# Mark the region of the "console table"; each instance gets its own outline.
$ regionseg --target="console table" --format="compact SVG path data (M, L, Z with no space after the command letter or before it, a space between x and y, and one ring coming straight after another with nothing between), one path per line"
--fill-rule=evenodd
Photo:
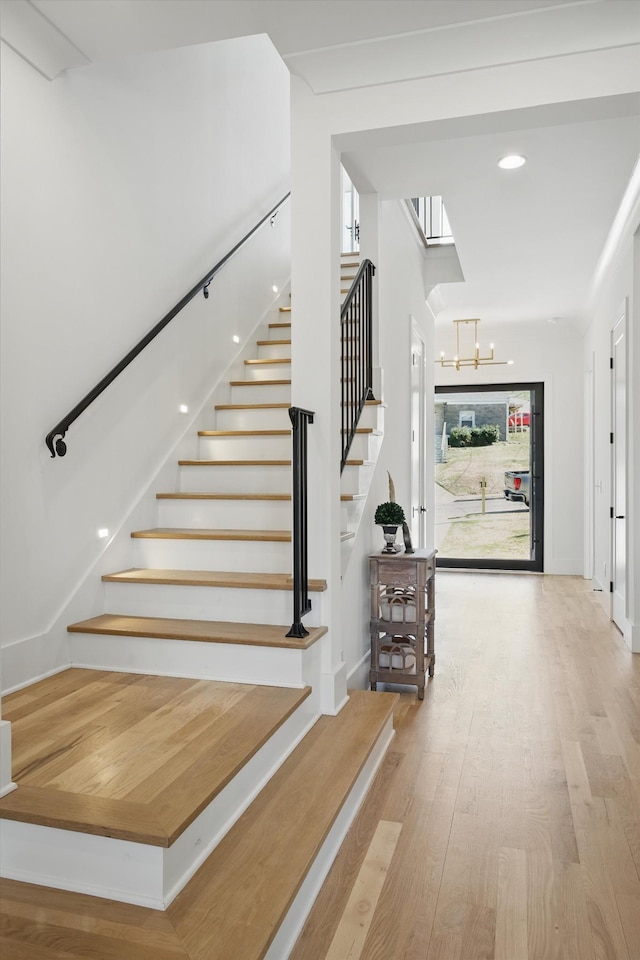
M419 700L424 699L425 677L434 675L435 663L434 634L435 608L435 551L418 550L411 554L377 554L369 557L371 598L371 658L370 677L371 689L376 691L378 682L382 682L417 685Z

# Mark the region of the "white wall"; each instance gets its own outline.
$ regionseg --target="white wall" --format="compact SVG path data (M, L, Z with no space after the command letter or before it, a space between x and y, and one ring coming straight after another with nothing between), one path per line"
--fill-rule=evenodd
M627 461L626 483L627 497L626 522L626 622L623 626L625 638L633 651L640 652L640 513L637 503L640 477L640 317L640 163L632 179L598 268L589 311L589 324L584 337L584 369L592 370L594 399L593 448L585 451L593 463L593 529L594 581L606 591L611 575L611 524L609 512L612 503L611 478L611 385L609 363L611 351L611 329L626 305L628 319L627 336L627 430L626 439Z
M379 355L382 369L384 412L384 436L370 492L342 584L342 615L341 620L343 657L347 665L350 686L366 686L368 679L369 624L370 606L368 556L383 547L381 530L373 524L376 505L389 499L387 471L393 477L397 502L401 504L409 521L411 504L411 379L412 316L423 336L429 359L433 350L433 326L425 303L424 270L424 248L400 201L379 203L377 256L370 256L375 261L378 302ZM427 535L430 539L425 546L433 549L433 449L427 440L426 500L428 504ZM433 378L432 365L428 363L426 391L427 438L433 434Z
M519 382L542 382L544 386L544 452L545 458L544 573L581 575L583 567L583 393L582 335L568 323L549 324L545 321L507 324L482 322L477 331L481 344L495 343L495 355L498 360L514 359L513 365L480 367L477 371L463 369L459 372L436 365L435 381L437 386L453 384L465 385ZM449 359L455 352L455 332L453 323L436 324L435 357L443 350Z
M338 257L340 232L339 153L384 142L386 133L406 124L419 136L419 124L449 117L465 116L634 91L637 86L636 52L615 50L583 52L528 62L502 64L475 71L471 83L467 72L314 95L303 79L292 76L292 294L299 320L292 332L293 379L292 394L295 403L312 408L318 413L309 444L311 497L317 511L308 528L318 566L310 560L310 575L326 577L329 586L327 602L330 632L330 661L323 665L328 684L333 676L336 704L342 689L336 678L344 678L341 631L339 528L337 520L339 444L337 339L332 325L339 315ZM582 571L582 498L581 489L566 515L558 511L571 495L549 511L548 526L547 548L550 571L569 573ZM548 392L565 398L567 382L571 383L571 400L581 404L583 390L581 365L577 375L569 362L571 373L558 369ZM546 380L548 369L541 355L539 365L529 361L526 378L532 378L534 371ZM564 454L563 442L556 437L557 462L576 466ZM572 349L581 354L579 339L562 350L568 361ZM573 447L581 455L580 438Z
M255 37L155 54L74 70L49 83L6 47L2 51L2 447L2 645L45 637L93 563L98 562L106 543L95 538L98 526L116 532L189 423L176 411L180 402L197 410L238 349L230 334L248 335L273 300L272 282L282 285L289 274L288 212L281 214L273 229L267 225L212 286L208 302L199 296L67 432L67 457L53 460L44 446L44 434L287 192L289 172L289 75L268 39ZM51 669L64 658L64 640L58 635L47 665Z

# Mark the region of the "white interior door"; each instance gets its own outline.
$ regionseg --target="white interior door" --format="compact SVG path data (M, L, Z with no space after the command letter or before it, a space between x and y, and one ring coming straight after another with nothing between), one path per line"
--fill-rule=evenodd
M611 617L624 634L626 618L625 612L626 604L626 453L626 410L627 400L626 377L626 338L625 333L626 317L624 312L612 330L612 467L613 515L611 519L612 529L612 604Z
M426 351L424 342L415 323L412 326L411 366L411 515L409 519L414 547L424 547L426 543L426 517L427 513L425 485L426 423Z

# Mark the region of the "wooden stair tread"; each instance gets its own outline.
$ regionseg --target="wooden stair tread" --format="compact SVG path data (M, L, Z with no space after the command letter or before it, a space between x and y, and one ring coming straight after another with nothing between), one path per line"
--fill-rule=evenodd
M265 573L220 571L153 569L134 568L120 572L103 575L102 580L106 582L181 585L273 590L293 590L293 579L291 575L279 573ZM308 589L312 592L322 592L328 587L325 580L309 580Z
M229 381L231 386L250 386L281 385L291 385L291 379L257 379L255 380L235 380Z
M104 614L67 626L68 632L123 636L131 636L215 643L227 643L289 649L307 649L328 631L326 627L308 627L309 635L301 639L286 637L290 625L258 624L248 624L237 622L130 616L114 614Z
M257 346L262 346L285 345L291 345L291 339L275 339L271 340L257 340Z
M230 460L178 460L180 466L242 466L258 466L262 467L271 466L291 466L291 460L242 460L238 459Z
M168 492L166 493L156 493L156 499L187 500L213 500L246 501L254 500L265 501L291 501L291 494L249 493L234 493L180 492Z
M283 403L259 404L219 404L214 407L215 410L247 410L270 409L289 409L292 404L281 402Z
M370 466L374 465L374 461L370 461L362 459L349 459L345 461L345 466Z
M310 694L311 690L200 680L73 669L30 686L27 705L22 691L3 698L3 716L12 719L13 769L18 789L0 800L0 817L168 848ZM108 777L101 776L102 768L111 768Z
M287 364L291 363L291 357L283 357L281 358L268 358L246 359L244 360L244 364L248 366L253 365Z
M261 960L271 940L374 745L383 730L397 697L393 694L357 691L337 717L321 717L166 912L9 880L2 880L2 914L7 920L6 943L10 960L61 960L60 943L64 935L64 956L72 960L93 956L106 958L105 945L110 947L109 960Z
M252 436L256 437L277 436L289 436L293 433L291 429L282 429L248 430L204 430L198 431L198 436L205 437L248 437Z
M340 501L348 501L348 502L361 500L365 500L367 495L365 494L341 494Z
M257 541L264 542L291 542L291 531L285 530L262 530L240 529L206 528L188 528L158 527L149 529L134 531L130 534L132 538L150 539L209 540Z
M279 308L279 312L282 313L287 313L291 312L291 306L282 306L280 307Z
M269 329L290 328L291 326L291 322L272 322L268 324Z

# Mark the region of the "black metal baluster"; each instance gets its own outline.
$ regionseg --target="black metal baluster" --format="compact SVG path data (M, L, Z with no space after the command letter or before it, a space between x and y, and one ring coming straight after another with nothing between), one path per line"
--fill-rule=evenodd
M304 615L312 609L308 593L308 548L307 497L307 424L313 422L315 413L301 408L290 407L289 414L292 425L292 446L293 452L292 475L293 520L292 543L293 567L293 622L287 637L304 638L308 633L301 621Z
M375 266L367 259L361 265L341 310L341 324L342 388L341 392L342 406L341 427L342 431L341 452L341 472L345 465L352 442L356 434L357 424L366 400L374 399L372 387L372 311L373 307L372 288L372 279L375 273Z

